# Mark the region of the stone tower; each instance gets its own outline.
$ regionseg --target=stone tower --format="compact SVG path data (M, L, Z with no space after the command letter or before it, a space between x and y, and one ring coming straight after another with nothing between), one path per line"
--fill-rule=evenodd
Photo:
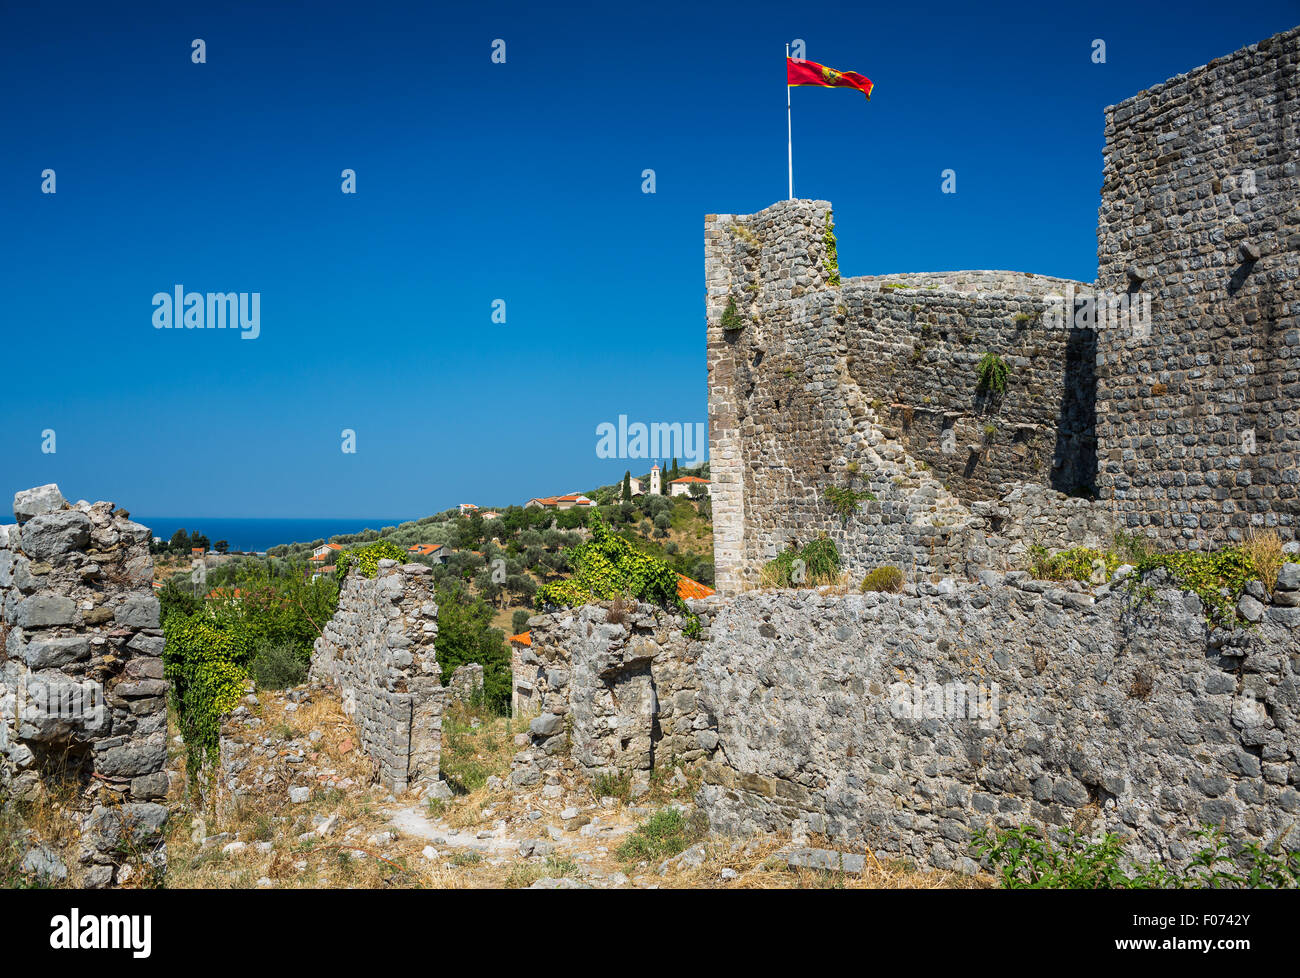
M650 472L650 495L661 495L661 473L657 463L652 465Z

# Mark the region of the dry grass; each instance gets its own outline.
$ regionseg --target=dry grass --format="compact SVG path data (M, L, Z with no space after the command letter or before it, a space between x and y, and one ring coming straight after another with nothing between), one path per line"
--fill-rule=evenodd
M594 781L563 772L557 784L520 789L509 785L508 775L522 721L481 715L454 703L444 717L443 771L460 792L444 802L395 797L374 782L351 725L333 696L313 690L311 701L288 713L282 694L260 693L260 726L228 728L240 742L234 756L256 758L239 776L246 785L267 785L235 799L223 788L207 812L178 795L169 841L169 886L225 888L521 888L557 876L596 886L771 889L800 887L891 888L974 887L988 882L949 874L915 872L903 866L879 866L873 858L864 876L789 868L777 853L791 842L770 837L742 841L705 835L704 863L695 869L674 864L661 876L658 858L633 862L619 855L619 845L640 825L669 804L689 811L700 780L699 770L669 764L656 771L644 794L606 794L615 780ZM282 758L312 730L322 731L311 758L318 771L333 770L335 780L351 776L358 784L343 791L319 784L306 804L292 805L287 802L287 785L305 783ZM338 830L324 838L310 835L314 820L338 816ZM546 841L550 851L526 858L517 852L520 839ZM268 757L247 753L269 736L276 742ZM242 851L225 855L221 846L236 839L246 844ZM559 813L570 805L581 810L580 818L564 822ZM230 837L203 846L202 836L228 832ZM437 852L432 860L423 855L426 846ZM400 816L402 831L391 823Z
M737 851L732 850L737 844L724 841L712 841L706 844L706 857L700 868L671 872L660 879L666 888L780 889L986 889L995 886L992 877L939 872L920 872L902 860L883 864L871 853L863 853L866 869L860 874L826 870L789 867L780 852L789 848L789 841L769 837L750 841ZM854 850L814 835L808 842L809 847L830 849L847 853ZM729 869L737 874L734 878L722 880L723 869Z
M1283 543L1275 529L1267 530L1251 530L1241 548L1251 559L1261 582L1270 594L1275 590L1278 574L1284 559Z
M395 799L387 789L372 781L373 767L360 748L355 729L335 698L316 694L295 713L285 713L283 697L262 692L257 712L263 724L238 734L242 750L268 736L287 743L318 729L324 734L315 746L315 766L357 783L345 790L317 785L307 803L293 806L287 800L288 787L304 780L277 759L257 769L256 781L271 777L264 789L235 797L222 787L205 811L179 793L173 800L180 813L171 821L169 886L180 888L243 888L269 884L286 888L458 888L507 886L514 862L469 852L447 852L431 863L422 854L430 839L400 836L389 822L394 812L404 808L421 808L447 829L484 829L502 818L526 813L507 790L487 788L488 777L508 775L519 721L479 716L460 704L453 704L444 718L443 772L466 789L448 801L424 804L411 797ZM313 820L338 817L338 830L325 837L301 837L314 829ZM226 855L221 848L233 840L247 843L243 851ZM203 846L202 838L228 832L229 837ZM384 832L396 836L378 843L372 839ZM269 843L269 851L259 851L257 843Z
M169 886L180 888L253 887L264 877L276 885L307 888L329 886L360 887L419 885L419 877L407 863L370 850L365 839L381 830L387 820L379 811L389 793L373 783L373 764L360 748L356 732L336 697L315 694L295 711L285 711L286 698L263 692L254 713L263 721L260 726L248 728L228 727L240 756L269 736L279 745L297 741L315 729L323 734L309 757L318 769L335 771L335 782L350 778L356 785L346 791L321 782L314 786L308 803L292 806L288 801L288 787L304 780L286 758L293 755L286 747L248 767L255 769L256 786L237 795L218 783L205 804L181 789L171 799L174 814L169 823ZM335 816L356 838L298 838L313 828L311 816ZM245 852L225 855L221 846L233 840L247 843ZM202 838L224 833L230 838L203 846ZM257 852L258 842L272 844L270 853ZM353 850L367 855L353 857Z
M76 861L79 813L76 808L81 789L78 782L53 776L47 780L38 798L22 802L6 800L0 811L0 887L55 885L70 888L79 888L84 868ZM28 848L38 842L44 844L56 852L68 870L67 881L57 884L32 878L21 873L19 864Z
M841 571L833 583L826 583L784 586L773 582L774 578L768 573L766 567L760 570L760 577L758 583L749 583L742 585L742 590L747 592L811 590L823 595L832 595L843 596L858 593L859 589L850 576L850 572L846 570Z

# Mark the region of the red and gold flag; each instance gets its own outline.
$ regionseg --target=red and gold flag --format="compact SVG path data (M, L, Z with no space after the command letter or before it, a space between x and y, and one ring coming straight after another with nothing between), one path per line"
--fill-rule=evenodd
M860 90L869 101L874 82L859 73L851 71L841 72L808 60L798 60L787 57L787 84L792 86L846 87Z

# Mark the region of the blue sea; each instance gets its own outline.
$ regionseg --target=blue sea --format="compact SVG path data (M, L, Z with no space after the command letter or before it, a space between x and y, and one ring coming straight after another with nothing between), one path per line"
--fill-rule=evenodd
M220 540L226 540L231 551L264 551L276 545L294 543L309 543L318 539L329 540L333 535L358 533L366 529L380 530L388 526L397 526L412 518L358 519L352 518L330 519L300 518L296 519L191 517L151 517L132 513L132 519L150 528L155 537L169 539L178 529L205 534L213 545Z

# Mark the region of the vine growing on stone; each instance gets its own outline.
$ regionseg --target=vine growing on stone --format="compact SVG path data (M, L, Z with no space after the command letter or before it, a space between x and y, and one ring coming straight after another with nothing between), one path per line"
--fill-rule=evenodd
M221 718L238 704L249 678L247 668L253 654L254 644L252 631L237 620L222 621L204 609L192 615L173 613L164 622L165 645L163 657L165 678L169 681L172 709L187 751L188 771L192 777L206 763L216 762Z
M1126 856L1121 836L1107 832L1098 840L1070 828L1043 828L1030 824L1004 829L989 827L973 832L972 851L990 864L1004 889L1222 889L1232 887L1294 889L1300 886L1300 852L1288 851L1277 842L1267 847L1255 842L1246 843L1234 857L1231 846L1220 830L1209 826L1194 833L1202 846L1192 853L1186 870L1172 870L1157 861L1146 862Z
M392 559L401 563L406 561L408 556L402 549L387 541L378 541L365 547L340 553L336 560L336 575L341 580L346 577L354 563L360 573L367 578L374 578L378 571L378 562L383 559Z
M573 572L569 578L543 585L536 591L535 602L540 611L548 605L571 606L620 597L631 597L687 615L683 633L690 638L699 637L701 626L697 616L688 612L687 606L678 593L678 576L664 561L635 549L629 542L613 532L597 511L589 514L590 540L565 552Z
M830 211L826 215L823 240L826 248L826 253L823 263L828 275L828 284L832 286L838 286L842 283L839 269L836 238L833 232L834 225Z

